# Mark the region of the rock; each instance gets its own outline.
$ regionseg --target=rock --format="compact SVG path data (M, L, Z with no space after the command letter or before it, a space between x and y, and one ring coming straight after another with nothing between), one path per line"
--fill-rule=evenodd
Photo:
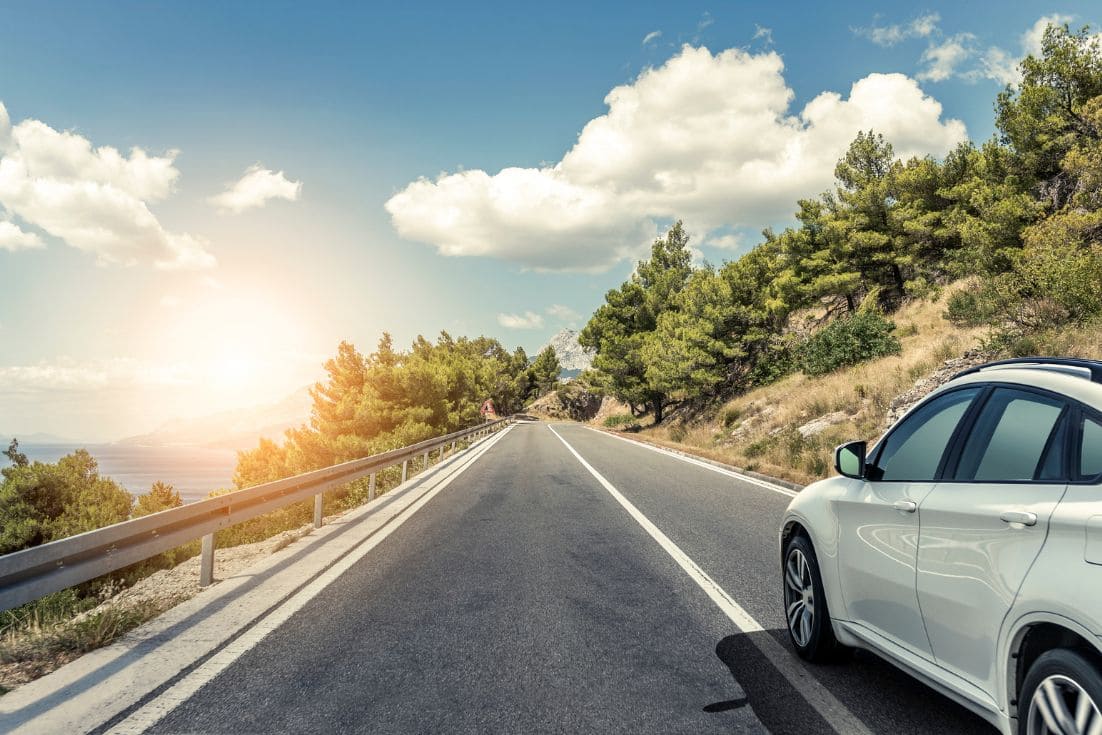
M990 356L978 350L970 350L960 357L947 360L938 368L930 374L916 381L913 388L901 394L893 399L890 404L885 421L885 429L891 426L911 408L936 389L949 382L958 373L964 370L984 363L990 360Z
M558 420L590 421L597 415L602 405L602 397L590 392L577 382L570 382L530 404L524 411L540 417Z
M563 329L552 337L549 343L540 350L550 346L554 349L564 375L573 376L592 367L593 353L581 346L578 342L578 332L570 329Z
M805 439L821 433L829 427L846 421L850 417L844 412L840 411L836 411L812 420L805 424L797 428L797 432Z

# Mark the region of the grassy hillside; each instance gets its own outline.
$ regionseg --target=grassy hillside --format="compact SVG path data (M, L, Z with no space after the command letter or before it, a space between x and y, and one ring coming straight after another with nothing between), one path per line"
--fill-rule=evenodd
M944 319L947 302L956 292L977 287L973 282L960 282L943 290L937 299L911 301L892 316L903 352L814 378L798 373L730 400L716 402L690 415L676 413L657 428L645 420L639 437L764 474L805 483L833 474L833 447L850 439L876 440L887 427L889 410L893 400L929 379L936 370L969 354L975 359L989 333L985 327L962 329ZM990 358L1039 354L1076 356L1102 359L1102 321L1096 320L1082 324L1036 333L998 351L982 354ZM628 427L637 422L627 414L601 421L606 426ZM918 387L917 395L930 390L934 386Z

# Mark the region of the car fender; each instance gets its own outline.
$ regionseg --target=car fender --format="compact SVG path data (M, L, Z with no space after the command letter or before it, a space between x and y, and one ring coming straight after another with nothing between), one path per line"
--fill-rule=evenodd
M832 619L848 619L847 612L838 577L839 522L831 497L845 492L850 481L840 476L809 485L794 498L786 510L780 531L780 542L779 559L783 569L783 549L789 528L797 522L808 535L814 548L828 606Z

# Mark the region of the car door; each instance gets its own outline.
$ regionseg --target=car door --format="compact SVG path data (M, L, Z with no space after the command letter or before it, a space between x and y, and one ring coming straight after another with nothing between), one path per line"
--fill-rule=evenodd
M1066 462L1069 406L1062 397L1026 388L996 387L984 399L946 468L946 477L920 502L921 527L918 554L918 599L936 663L969 681L996 699L996 645L1000 628L1028 570L1045 542L1048 520L1067 488Z
M932 489L952 436L974 400L983 388L966 387L937 395L905 417L873 450L866 481L856 481L852 489L834 502L839 525L838 561L840 585L849 619L922 656L931 657L930 646L919 611L915 583L919 529L917 507Z

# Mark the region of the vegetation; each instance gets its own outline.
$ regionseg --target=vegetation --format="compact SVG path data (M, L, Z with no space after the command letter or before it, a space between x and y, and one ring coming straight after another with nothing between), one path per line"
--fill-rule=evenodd
M840 368L853 365L882 356L900 353L902 344L893 333L896 324L885 319L877 309L868 309L833 321L807 339L802 348L800 362L803 372L810 376L824 375Z
M240 453L233 483L243 488L408 445L481 422L479 407L489 397L503 416L520 411L527 399L549 385L549 369L558 365L553 351L536 359L530 369L523 349L509 354L497 340L483 337L455 339L443 331L435 344L419 336L408 353L395 350L390 336L384 333L375 352L364 357L351 343L341 342L336 356L325 363L328 379L312 387L313 408L310 423L287 431L283 445L263 439L255 449Z
M887 317L914 299L939 297L939 289L959 278L976 277L972 288L955 291L943 311L962 330L985 326L987 351L1016 352L1037 343L1031 336L1064 325L1084 325L1102 313L1102 44L1087 28L1072 32L1066 25L1046 29L1041 55L1022 61L1022 82L1001 92L996 102L997 137L978 147L964 142L939 162L931 157L897 160L890 142L874 131L859 132L835 168L836 187L818 197L797 202L796 225L781 232L764 231L762 242L736 261L693 269L682 222L675 224L623 285L611 291L580 335L581 344L596 349L594 384L628 404L634 416L648 411L659 425L671 403L741 394L800 370L814 377L872 358L899 353L901 336Z

